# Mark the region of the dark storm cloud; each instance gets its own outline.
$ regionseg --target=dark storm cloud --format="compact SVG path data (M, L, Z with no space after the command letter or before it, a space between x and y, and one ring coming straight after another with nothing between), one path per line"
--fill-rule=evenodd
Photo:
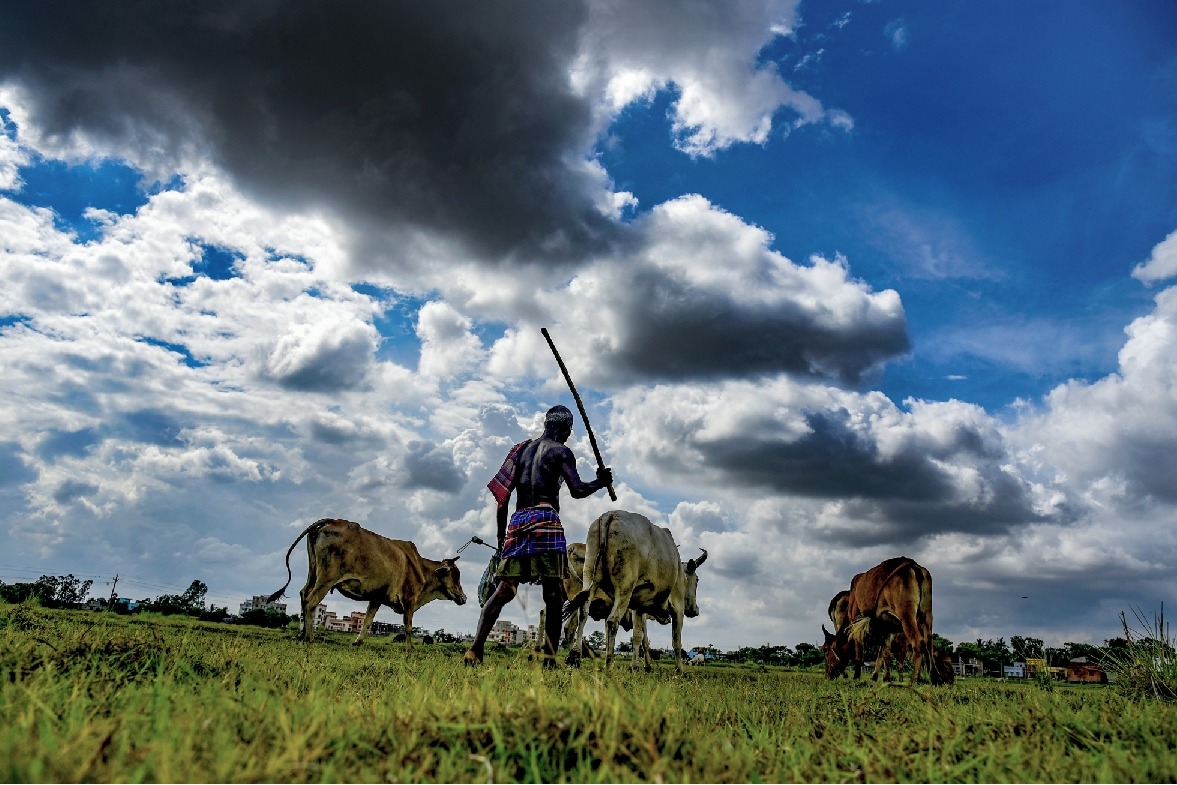
M726 293L707 291L655 271L637 273L626 294L630 307L624 319L625 328L617 337L620 346L604 365L611 373L664 380L679 380L733 377L779 372L834 379L851 385L859 382L863 374L911 348L903 314L882 322L862 320L836 327L826 325L796 302L784 301L767 306L743 302Z
M1027 482L1001 468L1008 459L998 444L974 428L958 424L949 443L931 450L926 444L913 444L893 454L882 455L873 435L854 429L848 411L809 413L805 418L810 431L799 440L776 438L771 434L697 441L696 445L709 464L734 482L812 498L845 501L838 520L823 524L818 534L825 539L857 548L883 543L912 542L927 534L950 531L984 534L1006 533L1010 527L1049 520L1035 510ZM975 470L981 493L963 498L953 469ZM1061 507L1055 516L1067 514Z
M455 465L452 451L440 447L429 441L409 442L403 461L404 476L400 479L403 486L411 488L426 488L451 493L460 491L466 480L465 474Z
M374 229L411 229L444 236L487 258L564 259L601 249L617 228L593 207L594 183L579 161L590 147L590 105L570 92L567 69L577 50L584 9L574 2L447 3L363 2L38 2L6 3L0 13L0 78L25 87L33 120L47 136L64 138L76 129L113 146L172 163L185 154L206 154L229 171L246 191L295 207L325 207Z

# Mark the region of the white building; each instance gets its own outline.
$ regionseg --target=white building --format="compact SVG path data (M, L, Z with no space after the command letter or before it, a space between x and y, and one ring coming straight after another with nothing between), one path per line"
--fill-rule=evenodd
M258 595L240 604L240 616L254 610L265 609L273 609L283 613L287 613L287 605L284 603L266 603L267 595Z
M524 631L512 622L505 620L499 620L494 625L489 636L489 640L502 642L507 645L515 645L523 642Z

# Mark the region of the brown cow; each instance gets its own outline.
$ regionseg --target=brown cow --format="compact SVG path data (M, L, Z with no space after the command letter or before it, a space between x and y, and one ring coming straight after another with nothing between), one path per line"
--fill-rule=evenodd
M349 521L337 519L322 519L308 526L292 544L286 555L288 581L266 601L273 602L281 596L292 579L289 562L290 555L301 539L306 536L308 552L308 579L300 593L303 623L302 638L308 641L312 638L314 610L330 590L335 589L349 599L368 602L368 609L361 629L354 643L359 645L369 630L374 616L381 605L386 605L402 615L407 644L411 647L413 614L433 599L448 599L460 605L467 602L456 563L458 557L437 561L421 557L413 542L386 538Z
M890 638L902 633L913 660L913 683L917 683L926 664L931 682L937 685L945 680L933 657L932 634L932 583L930 573L911 558L899 557L885 561L864 573L856 575L851 583L845 617L850 622L832 634L823 627L827 677L832 679L842 674L853 655L855 662L855 676L859 676L864 649L871 638L882 640L885 650L890 650Z
M885 681L890 681L891 652L900 652L900 661L906 654L906 640L900 632L884 636L882 641L870 641L880 645L874 668L873 679L877 680L881 672ZM827 636L827 642L849 626L850 620L848 616L851 591L845 590L837 593L831 600L828 607L828 614L835 629L835 636L823 630ZM861 652L855 662L855 678L859 678L861 671Z

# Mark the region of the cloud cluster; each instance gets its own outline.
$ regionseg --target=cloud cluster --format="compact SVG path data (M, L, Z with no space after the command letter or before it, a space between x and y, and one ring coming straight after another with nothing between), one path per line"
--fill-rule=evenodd
M688 155L712 155L734 143L762 143L781 122L851 126L850 119L789 85L758 53L797 24L797 3L588 3L447 4L436 9L388 3L211 5L41 3L5 12L0 37L0 263L0 393L0 499L6 551L17 557L202 578L248 596L280 585L283 553L302 526L324 515L347 517L439 556L495 528L484 485L511 444L539 431L539 412L568 395L537 327L549 326L580 383L616 479L620 505L672 526L685 557L707 548L698 625L722 645L802 640L817 632L828 598L862 568L902 550L937 574L937 627L960 633L992 629L987 603L1020 578L1049 598L1072 586L1091 608L1059 610L1059 629L1088 629L1098 604L1172 585L1177 477L1167 454L1177 435L1177 287L1158 290L1154 310L1130 323L1116 374L1067 384L998 418L964 401L894 401L871 389L883 366L912 350L901 295L855 278L846 258L785 259L768 232L692 193L636 212L592 153L622 108L669 89L673 142ZM158 186L127 214L89 210L93 239L80 239L50 210L20 203L21 170L40 159L130 161ZM908 261L928 279L971 276L969 247L953 245ZM567 506L565 523L572 540L613 503L602 495ZM1152 285L1173 276L1173 235L1133 274ZM472 630L471 610L430 605L429 625ZM467 552L462 564L469 590L485 562ZM893 227L888 241L910 246L915 224ZM591 474L582 427L572 445Z
M470 258L511 263L573 264L624 240L606 175L590 163L596 139L623 106L671 84L679 90L674 126L685 150L704 154L740 141L763 141L782 107L809 123L827 116L818 101L789 87L756 53L791 24L797 2L627 5L591 0L565 3L521 2L500 6L465 1L434 8L376 2L351 3L344 14L331 2L243 6L230 2L180 7L134 2L106 7L68 3L36 4L8 14L0 34L0 78L33 146L60 157L118 156L165 180L175 171L192 171L210 162L224 171L248 194L299 212L320 210L346 219L353 230L357 265L434 277L421 265ZM0 149L0 170L11 180L11 143Z

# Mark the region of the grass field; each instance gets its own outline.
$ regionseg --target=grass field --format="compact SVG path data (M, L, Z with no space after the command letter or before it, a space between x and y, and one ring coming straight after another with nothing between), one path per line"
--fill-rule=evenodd
M703 781L1174 782L1177 778L1177 706L1168 701L1130 699L1107 687L996 683L966 679L947 689L826 681L821 673L737 666L694 668L684 677L665 665L648 674L617 667L608 677L594 665L545 673L519 652L493 652L480 670L462 668L458 646L416 646L411 652L383 638L352 647L348 635L324 635L308 646L294 641L290 633L169 618L130 617L0 605L0 776L7 782L134 782L147 781L300 782L370 781L525 782Z

